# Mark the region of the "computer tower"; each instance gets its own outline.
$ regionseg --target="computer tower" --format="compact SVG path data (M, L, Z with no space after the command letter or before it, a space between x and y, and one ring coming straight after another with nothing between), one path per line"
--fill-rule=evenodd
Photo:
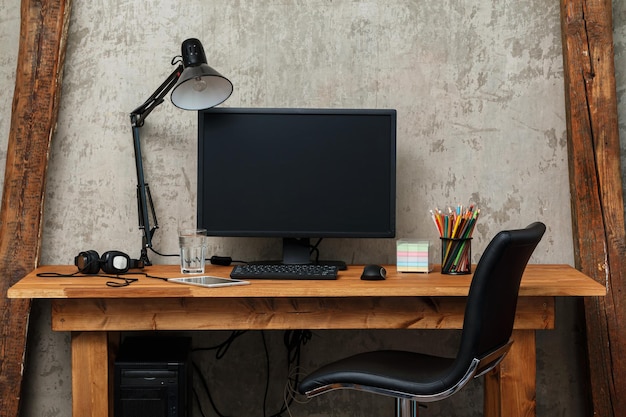
M191 404L192 374L189 356L191 339L186 337L127 337L122 344L115 362L114 371L114 417L191 417Z

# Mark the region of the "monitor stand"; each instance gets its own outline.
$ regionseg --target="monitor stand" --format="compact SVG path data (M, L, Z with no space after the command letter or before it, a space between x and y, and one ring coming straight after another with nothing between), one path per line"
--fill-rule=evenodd
M280 261L271 261L263 262L265 261L253 262L263 264L263 263L270 264L280 263L287 264L297 264L301 265L314 263L311 259L311 246L309 238L283 238L283 259ZM340 270L347 270L346 262L340 261L327 260L317 261L317 264L326 265L334 265Z
M283 238L283 257L282 262L285 264L307 264L311 263L310 254L310 238Z

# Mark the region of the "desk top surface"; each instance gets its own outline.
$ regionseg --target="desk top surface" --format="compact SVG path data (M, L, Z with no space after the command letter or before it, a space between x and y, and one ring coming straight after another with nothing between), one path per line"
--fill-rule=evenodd
M189 297L208 298L274 297L354 297L467 296L472 275L442 275L438 266L432 273L398 273L395 266L386 266L388 273L387 279L382 281L364 281L359 278L364 266L350 266L347 271L340 271L338 279L329 281L251 280L249 285L213 288L208 288L168 282L138 274L126 276L139 279L128 286L119 288L107 286L107 281L116 281L108 277L97 276L62 278L37 277L38 272L53 272L69 274L76 272L76 266L41 266L27 275L8 290L7 297L12 298L183 298ZM532 264L527 266L520 288L520 296L605 296L606 288L569 265L556 265ZM178 265L154 265L141 270L146 274L165 278L182 276ZM207 265L205 275L228 277L232 267Z

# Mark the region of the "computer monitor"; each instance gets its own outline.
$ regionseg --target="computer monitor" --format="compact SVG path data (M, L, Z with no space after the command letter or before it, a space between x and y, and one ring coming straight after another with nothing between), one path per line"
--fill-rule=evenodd
M396 202L396 110L375 109L220 108L199 111L197 215L198 228L207 229L209 236L236 237L280 237L283 243L283 263L313 263L311 238L391 238L395 236Z

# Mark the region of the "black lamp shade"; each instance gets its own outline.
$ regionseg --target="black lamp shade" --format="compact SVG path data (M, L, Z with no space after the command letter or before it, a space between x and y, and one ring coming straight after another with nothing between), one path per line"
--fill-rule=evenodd
M178 80L172 92L171 97L172 102L175 106L187 110L200 110L216 106L222 103L232 94L233 86L231 82L214 69L208 66L205 53L202 45L199 40L191 38L184 41L182 45L183 71Z

